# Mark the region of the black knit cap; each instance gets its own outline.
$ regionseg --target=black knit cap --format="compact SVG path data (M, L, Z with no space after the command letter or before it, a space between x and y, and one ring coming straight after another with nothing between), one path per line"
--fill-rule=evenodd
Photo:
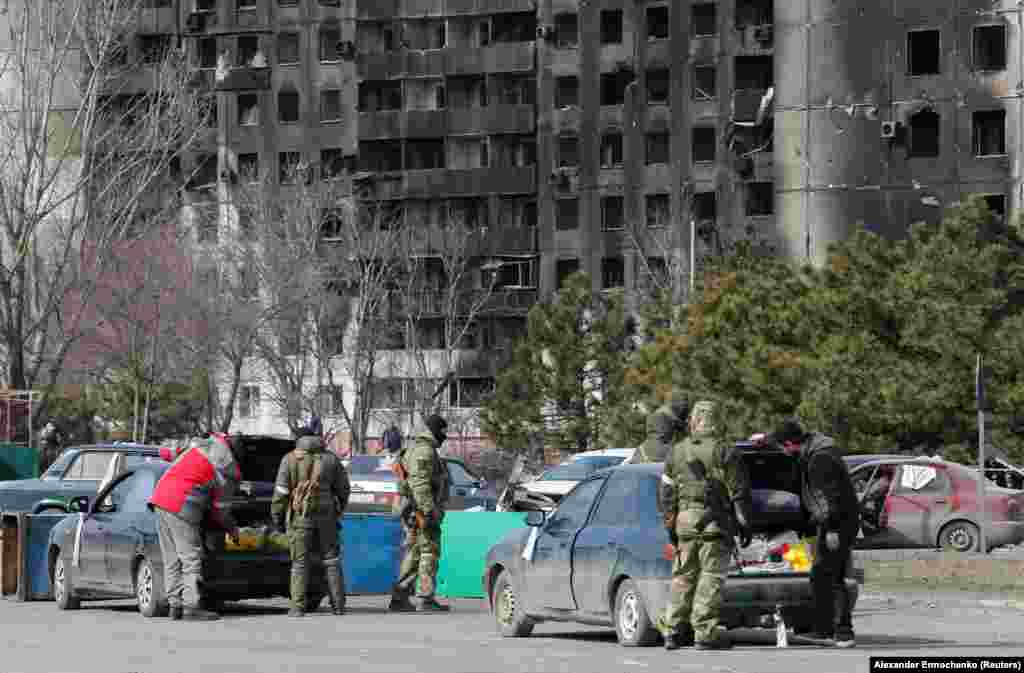
M787 442L791 442L798 443L803 441L807 434L805 430L798 419L794 417L788 417L766 439L767 444L780 447Z
M438 414L434 414L426 419L425 425L435 437L443 434L448 425L446 420Z

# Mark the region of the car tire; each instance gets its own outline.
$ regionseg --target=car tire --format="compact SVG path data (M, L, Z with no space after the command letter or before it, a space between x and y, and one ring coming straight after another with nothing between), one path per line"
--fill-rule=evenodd
M534 629L535 622L524 613L520 595L508 570L503 570L495 582L492 592L491 603L498 630L502 637L510 638L519 637L528 637Z
M961 520L946 524L941 530L939 536L939 546L946 551L954 551L964 553L980 551L980 532L977 526L970 522Z
M137 604L140 612L144 617L151 618L167 616L169 609L163 587L157 580L157 576L150 560L143 559L139 564L136 573L135 583Z
M620 583L616 592L614 618L616 633L619 643L626 647L650 646L657 641L659 634L647 613L642 596L634 581L626 579Z
M52 588L54 599L59 609L64 610L76 610L80 608L81 604L80 599L74 595L72 579L70 567L58 552L54 570Z

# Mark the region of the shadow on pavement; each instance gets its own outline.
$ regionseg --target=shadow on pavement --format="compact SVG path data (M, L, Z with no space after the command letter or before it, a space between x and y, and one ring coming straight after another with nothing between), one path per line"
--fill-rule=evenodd
M994 643L970 644L933 638L862 633L858 633L856 639L856 649L933 649L975 647L982 648L996 648L1005 647L1013 644L1004 642ZM733 629L728 632L737 648L752 647L775 647L776 638L774 629ZM608 631L577 631L534 635L532 639L570 640L582 642L605 643L614 644L618 642L614 631ZM824 648L833 649L832 645L823 643L805 636L790 634L789 646L795 648Z

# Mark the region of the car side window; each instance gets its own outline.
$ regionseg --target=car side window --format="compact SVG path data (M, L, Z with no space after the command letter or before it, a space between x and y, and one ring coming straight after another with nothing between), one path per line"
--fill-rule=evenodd
M584 526L598 492L604 482L604 477L581 482L565 497L552 515L546 527L546 532L569 532L574 531Z
M640 515L639 498L641 494L639 474L620 472L612 475L598 505L592 525L621 527L635 525L641 522Z
M112 492L119 492L115 498L120 510L127 513L141 513L147 510L146 503L151 495L155 484L152 473L145 471L134 472L134 474L116 487Z
M78 455L68 471L64 474L64 479L77 480L93 480L98 481L102 479L108 468L111 460L115 457L114 454L97 452L83 452Z
M901 469L895 492L902 495L915 494L933 494L948 493L950 485L949 479L944 469L939 468L933 465L911 465L903 464Z

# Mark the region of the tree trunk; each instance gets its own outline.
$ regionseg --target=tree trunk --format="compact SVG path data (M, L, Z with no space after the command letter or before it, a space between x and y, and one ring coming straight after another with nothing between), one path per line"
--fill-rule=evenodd
M233 411L240 385L241 373L243 363L241 359L236 359L232 364L232 381L223 417L220 426L220 432L227 433L233 420Z

